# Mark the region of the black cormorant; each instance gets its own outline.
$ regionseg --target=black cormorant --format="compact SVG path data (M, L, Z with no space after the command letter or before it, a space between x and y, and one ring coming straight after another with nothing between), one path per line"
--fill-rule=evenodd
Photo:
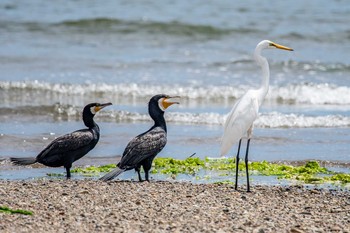
M73 162L81 158L94 148L99 140L100 136L100 130L98 126L93 119L96 113L102 109L107 106L112 105L112 103L98 104L100 103L92 103L85 106L83 112L82 116L84 123L89 129L83 129L72 132L72 133L61 136L52 141L48 146L35 157L27 158L10 158L13 163L17 165L27 165L36 163L40 163L52 167L57 167L64 166L66 170L66 176L68 180L71 177L70 170Z
M123 172L127 170L135 169L137 171L139 180L141 183L142 179L140 173L141 166L143 167L145 174L145 180L149 182L149 172L151 168L153 160L158 153L163 149L166 144L167 140L167 132L166 123L164 117L164 112L167 108L173 104L178 104L178 102L172 102L168 100L171 98L175 98L163 94L159 94L152 97L149 102L148 107L149 114L154 121L154 125L147 131L137 136L131 140L128 144L125 149L122 157L120 161L117 165L117 168L108 173L104 176L99 179L105 181L111 180Z

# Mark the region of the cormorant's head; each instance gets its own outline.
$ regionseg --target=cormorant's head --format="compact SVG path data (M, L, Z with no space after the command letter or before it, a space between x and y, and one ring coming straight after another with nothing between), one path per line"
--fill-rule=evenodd
M179 102L174 102L169 100L172 98L180 98L179 96L175 96L173 97L163 94L159 94L154 96L150 99L149 106L157 104L160 110L164 112L168 107L174 104L179 104Z
M85 115L85 114L94 116L96 113L102 109L107 106L112 105L112 103L106 103L102 104L98 103L91 103L85 106L83 111L83 115Z
M112 103L106 103L102 104L98 103L89 103L91 104L86 105L83 110L83 114L82 117L85 125L90 128L95 126L96 125L93 120L94 117L96 113L102 109L107 106L112 105Z

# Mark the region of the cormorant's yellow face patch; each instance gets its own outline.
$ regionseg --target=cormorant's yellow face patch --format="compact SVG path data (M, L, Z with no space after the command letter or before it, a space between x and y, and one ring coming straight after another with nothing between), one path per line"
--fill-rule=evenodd
M94 106L90 108L91 113L94 114L95 114L102 109L107 106L112 105L112 103L107 103L103 104L99 104L98 106Z
M94 115L99 111L97 110L96 112L96 106L94 106L90 108L91 113Z
M168 99L173 98L175 97L165 97L158 100L158 102L159 108L163 111L164 111L170 106L174 104L180 104L177 102L173 102Z
M95 106L95 110L94 108L95 112L97 112L99 111L103 108L100 106Z

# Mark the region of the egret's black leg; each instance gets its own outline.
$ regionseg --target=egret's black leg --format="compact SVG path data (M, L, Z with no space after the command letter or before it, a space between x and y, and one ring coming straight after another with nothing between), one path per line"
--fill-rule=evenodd
M237 190L238 186L238 178L239 162L239 156L241 144L241 140L243 139L240 139L239 142L238 149L236 157L236 175L235 186L235 190Z
M67 166L65 167L66 169L66 178L69 179L71 178L71 175L70 170L71 166Z
M249 144L250 146L250 137L247 142L246 154L245 159L246 170L247 182L247 192L250 192L250 188L249 177L248 162Z

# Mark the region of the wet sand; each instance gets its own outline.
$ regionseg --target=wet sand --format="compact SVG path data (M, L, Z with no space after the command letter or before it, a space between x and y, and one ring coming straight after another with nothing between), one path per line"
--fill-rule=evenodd
M240 191L235 191L232 185L206 184L193 184L185 182L174 182L156 181L143 183L126 181L103 182L91 180L46 180L24 181L1 181L0 182L0 204L15 209L22 209L32 211L33 215L10 214L0 213L0 232L151 232L350 232L350 191L319 189L307 189L301 186L253 186L250 194L244 191L245 187L240 187Z

